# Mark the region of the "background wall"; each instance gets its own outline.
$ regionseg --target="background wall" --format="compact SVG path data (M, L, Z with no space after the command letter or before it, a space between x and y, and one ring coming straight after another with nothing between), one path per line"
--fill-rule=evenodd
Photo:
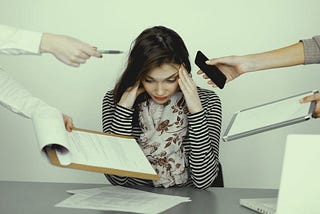
M8 1L0 0L0 17L1 23L35 31L40 31L71 35L103 49L119 49L126 52L123 56L106 56L102 59L92 59L79 68L68 67L47 54L40 56L0 56L1 65L18 81L35 95L73 117L75 125L82 128L101 130L101 104L104 93L112 87L124 67L130 44L143 29L156 25L164 25L177 31L184 40L189 50L194 73L198 70L193 62L196 51L201 50L212 58L227 55L239 55L265 51L289 45L296 42L300 39L309 38L320 33L315 27L320 19L320 0L279 0L259 1L254 0L194 1L151 1L95 0L91 1L61 0L14 0ZM220 158L223 165L225 183L226 187L243 187L278 188L286 136L290 133L319 133L319 121L313 120L307 122L255 135L227 143L221 142ZM31 121L14 114L1 107L0 112L0 180L67 182L106 183L103 175L95 173L64 169L52 166L40 153ZM223 134L234 112L242 109L306 91L319 88L319 65L308 65L257 72L249 75L245 75L230 83L222 90L212 88L197 74L192 75L199 86L213 90L221 97L223 108Z

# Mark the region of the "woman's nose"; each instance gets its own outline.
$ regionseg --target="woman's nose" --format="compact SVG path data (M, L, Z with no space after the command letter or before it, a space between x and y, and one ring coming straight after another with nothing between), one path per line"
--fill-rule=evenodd
M157 93L155 94L159 96L164 95L165 90L164 89L162 84L157 84L155 92Z

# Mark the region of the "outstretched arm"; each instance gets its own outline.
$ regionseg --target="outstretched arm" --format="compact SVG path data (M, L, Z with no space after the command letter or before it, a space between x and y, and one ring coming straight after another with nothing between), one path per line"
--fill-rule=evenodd
M4 25L0 25L0 54L14 55L27 54L32 54L49 53L53 55L60 61L68 65L72 66L77 67L84 63L92 56L101 58L103 56L99 53L98 53L95 47L70 36L60 35L49 33L44 33L36 32L20 29L13 27Z
M298 43L282 48L266 52L259 53L240 56L230 56L213 59L207 61L207 64L211 65L215 65L224 73L227 78L227 81L230 81L238 77L243 74L250 72L261 70L290 66L302 64L304 63L304 47L302 42L298 42ZM207 83L215 87L215 85L211 80ZM196 73L200 74L204 74L201 70ZM204 79L208 79L207 75L203 75Z

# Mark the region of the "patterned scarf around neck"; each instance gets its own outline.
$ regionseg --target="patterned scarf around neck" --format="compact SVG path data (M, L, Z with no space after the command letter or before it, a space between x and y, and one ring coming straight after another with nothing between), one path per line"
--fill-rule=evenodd
M183 139L187 132L188 123L186 115L187 110L183 96L181 92L178 92L173 95L168 103L164 105L161 105L150 99L140 104L139 109L139 119L143 134L140 135L139 141L141 148L153 167L160 177L160 180L153 182L155 186L161 186L168 187L177 184L182 184L186 182L188 178L187 171L185 167L185 155L182 146Z

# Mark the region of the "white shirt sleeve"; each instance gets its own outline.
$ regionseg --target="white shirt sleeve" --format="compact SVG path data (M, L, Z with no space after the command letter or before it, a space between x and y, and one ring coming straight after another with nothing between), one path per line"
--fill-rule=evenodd
M33 96L30 92L25 89L18 83L12 78L0 67L0 104L11 111L28 118L31 118L33 112L43 108L48 108L50 106L38 98Z
M35 97L12 78L0 67L0 105L1 105L14 112L28 118L31 118L33 112L37 109L50 106L38 98ZM4 25L0 25L0 54L8 54L12 55L23 54L39 54L39 47L42 37L42 33L40 33L22 30Z
M16 28L4 25L0 25L0 54L18 55L19 54L39 54L39 49L41 41L42 35L42 33L38 32L34 32L25 30L21 30Z

